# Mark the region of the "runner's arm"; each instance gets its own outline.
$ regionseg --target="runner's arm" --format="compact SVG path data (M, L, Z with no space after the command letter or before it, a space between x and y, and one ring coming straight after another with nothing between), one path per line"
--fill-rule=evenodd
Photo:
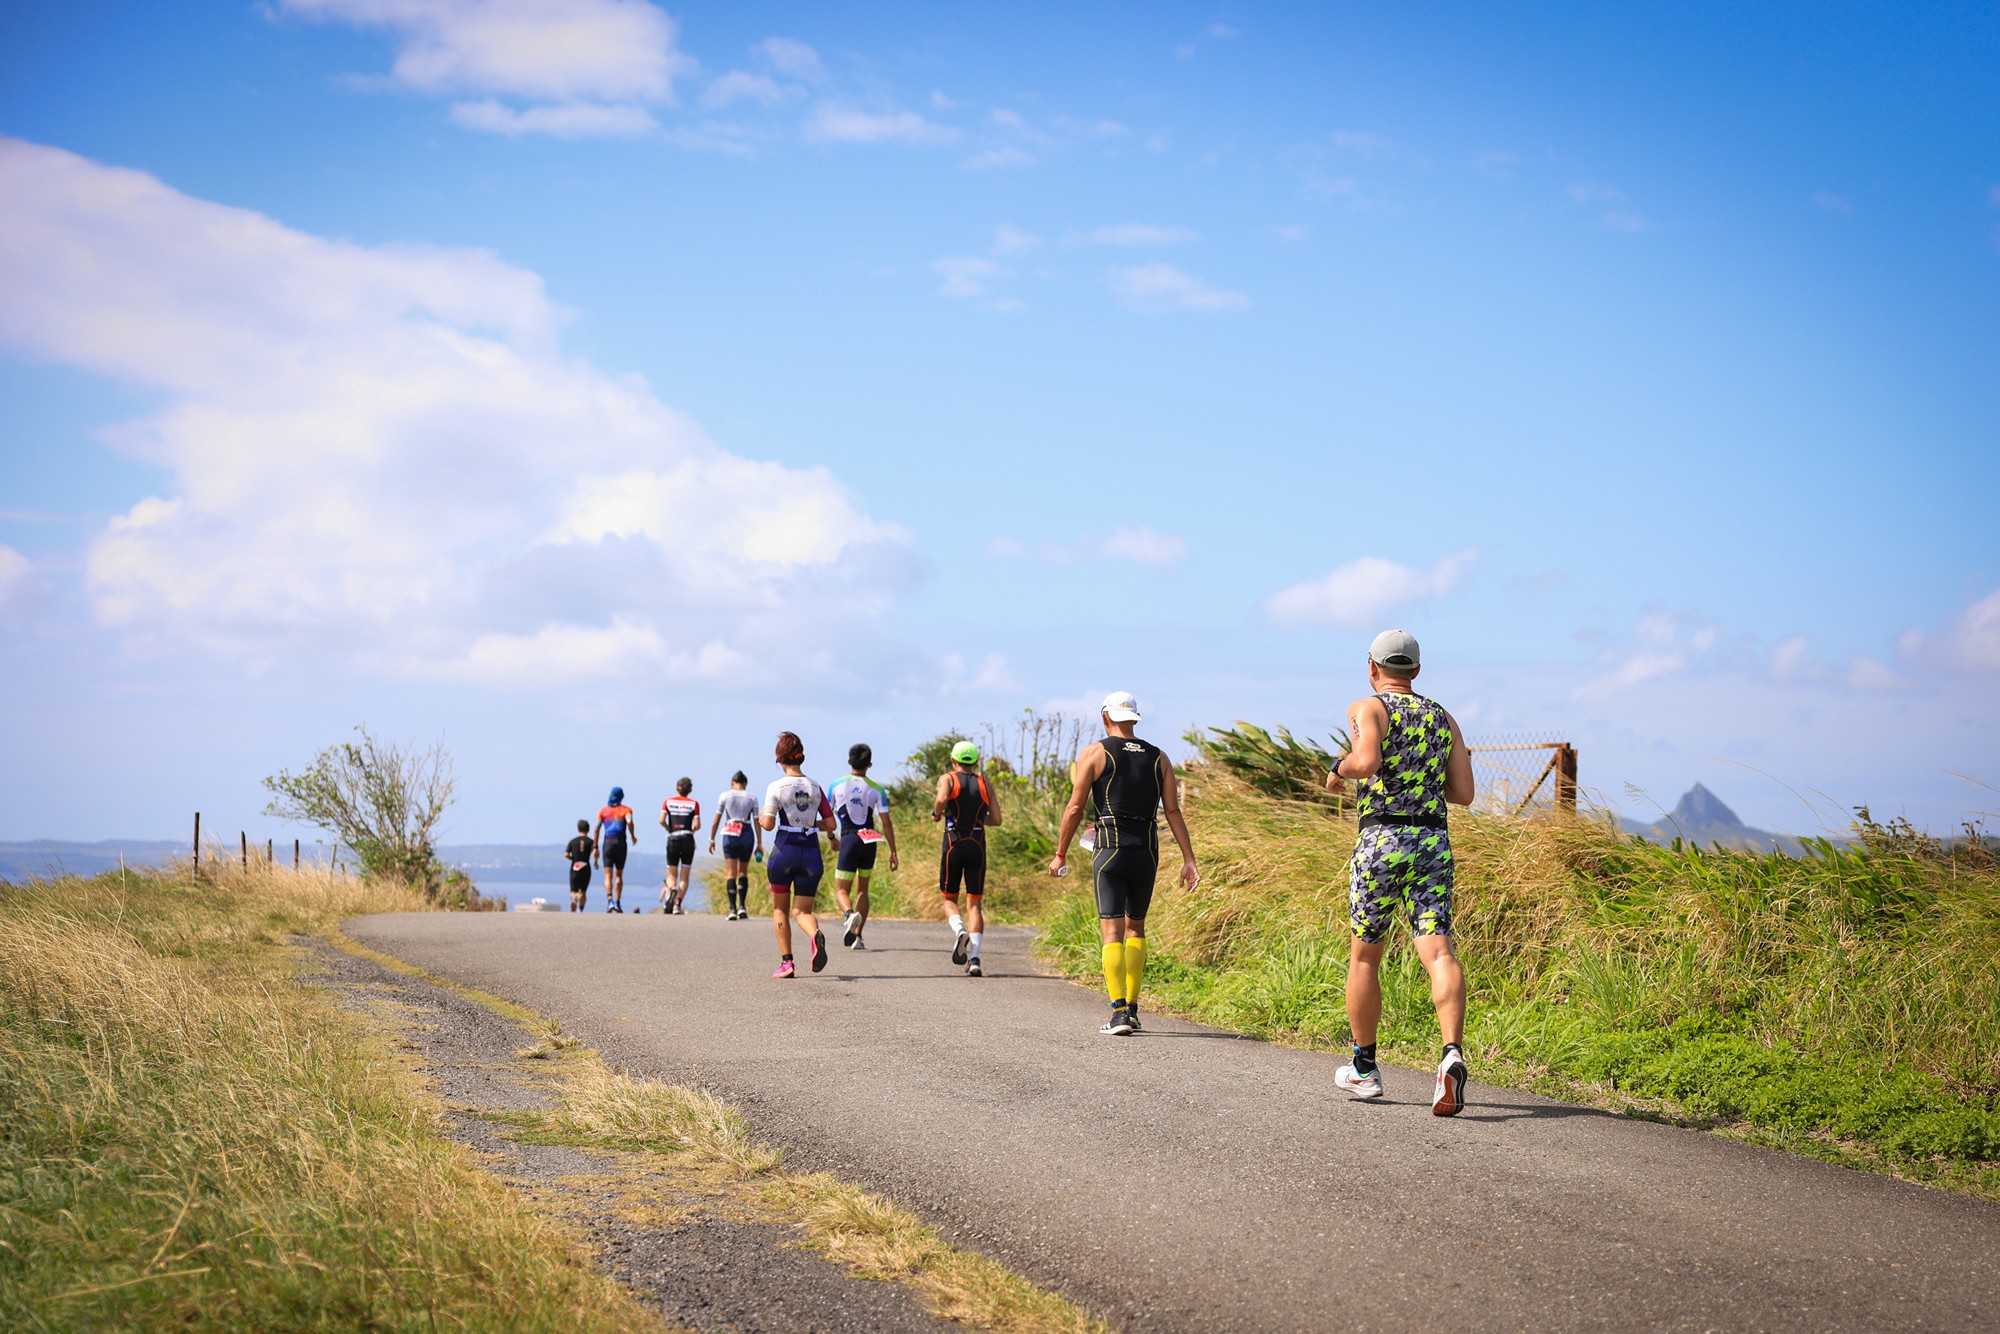
M1462 732L1457 722L1447 711L1446 716L1452 730L1453 746L1447 761L1445 795L1447 803L1469 806L1474 796L1475 784L1469 752Z
M1183 865L1180 876L1183 887L1188 890L1196 888L1200 881L1200 875L1183 813L1180 804L1178 782L1174 767L1164 751L1158 755L1159 779L1164 815L1183 856Z
M1329 772L1325 785L1328 791L1341 793L1343 780L1363 780L1373 776L1380 769L1382 756L1381 748L1387 725L1387 711L1378 699L1370 697L1352 704L1349 712L1350 734L1350 748Z
M1059 832L1056 852L1049 865L1049 874L1056 875L1065 863L1070 845L1081 823L1085 799L1101 768L1103 748L1094 746L1072 765L1072 792L1065 808Z
M1003 816L996 796L993 792L993 786L990 782L986 785L988 790L987 813L984 823L990 827L996 827L1003 824Z
M896 836L893 818L886 804L881 810L884 837L888 845L891 871L898 869L899 859Z
M592 866L599 865L599 845L604 821L600 818L594 828L590 837Z
M950 774L948 773L940 776L937 783L931 815L932 820L936 822L942 820L945 809Z
M719 828L722 818L722 811L719 804L711 821L708 839L708 848L711 853L713 852Z

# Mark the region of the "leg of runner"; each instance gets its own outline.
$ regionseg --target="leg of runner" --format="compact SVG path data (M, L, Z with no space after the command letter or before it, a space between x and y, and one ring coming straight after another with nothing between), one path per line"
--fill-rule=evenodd
M1464 1107L1464 1086L1467 1074L1462 1052L1465 985L1463 971L1453 952L1450 935L1441 933L1417 936L1415 943L1420 958L1430 975L1433 1004L1437 1014L1445 1048L1436 1073L1432 1110L1434 1115L1453 1116Z
M983 894L969 890L966 895L966 927L968 947L967 970L969 976L983 976L981 953L984 923Z
M1376 1060L1376 1044L1382 1005L1379 971L1386 945L1385 941L1368 941L1358 934L1352 939L1345 997L1353 1045L1353 1059L1336 1073L1335 1084L1357 1098L1373 1099L1382 1096L1382 1083Z
M823 937L813 907L815 895L800 889L793 894L793 914L811 941L811 970L816 973L825 967L827 956Z
M852 936L853 948L865 949L862 936L870 909L869 886L872 875L871 870L861 870L856 875L852 909L853 917L848 929Z
M795 975L795 970L792 949L792 934L790 918L790 897L789 886L780 886L774 883L771 887L774 931L782 962L772 976L788 978Z
M1132 1029L1127 1004L1126 937L1129 920L1121 915L1099 917L1102 943L1101 964L1112 1012L1110 1020L1099 1029L1103 1035L1130 1036Z

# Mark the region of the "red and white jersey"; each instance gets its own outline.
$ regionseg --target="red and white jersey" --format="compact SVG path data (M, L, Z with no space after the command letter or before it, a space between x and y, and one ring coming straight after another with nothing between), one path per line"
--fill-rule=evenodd
M694 832L700 824L700 803L692 797L675 795L663 801L662 812L669 835Z

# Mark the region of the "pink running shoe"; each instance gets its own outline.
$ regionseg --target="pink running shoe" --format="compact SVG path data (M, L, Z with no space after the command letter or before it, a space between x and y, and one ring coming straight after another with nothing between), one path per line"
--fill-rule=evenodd
M792 978L796 972L794 960L782 960L772 974L772 978Z

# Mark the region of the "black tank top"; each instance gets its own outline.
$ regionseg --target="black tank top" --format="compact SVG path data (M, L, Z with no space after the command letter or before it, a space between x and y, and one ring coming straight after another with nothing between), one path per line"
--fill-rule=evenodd
M951 776L952 782L945 804L945 822L949 831L959 837L973 836L982 832L988 805L985 780L980 775L954 771Z
M1143 740L1113 736L1099 741L1106 754L1106 765L1092 785L1092 798L1098 824L1130 832L1154 830L1162 795L1159 771L1160 749Z

